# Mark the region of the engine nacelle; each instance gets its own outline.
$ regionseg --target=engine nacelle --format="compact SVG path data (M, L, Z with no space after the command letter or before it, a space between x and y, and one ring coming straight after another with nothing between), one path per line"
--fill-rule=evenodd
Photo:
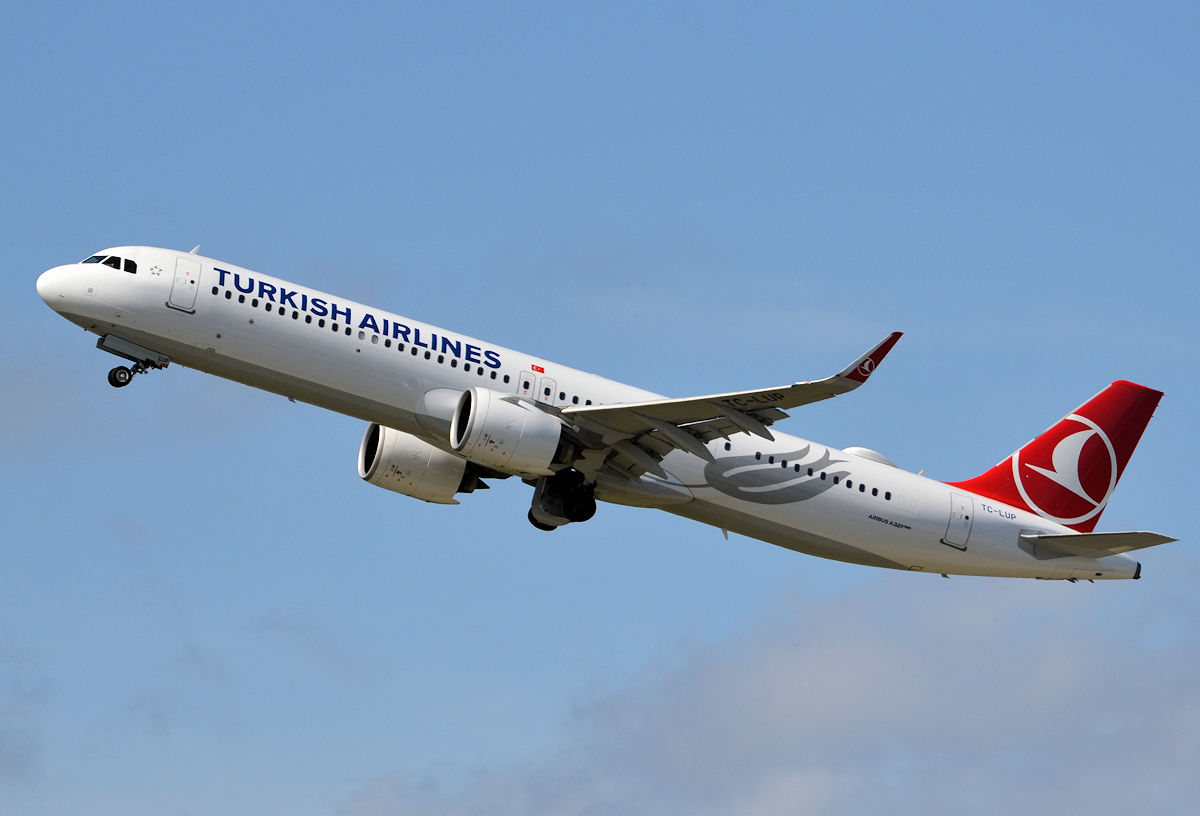
M558 449L562 433L562 424L559 419L541 410L530 402L508 397L496 391L481 387L471 387L461 395L451 422L450 443L454 450L472 461L503 472L527 476L553 474L550 466Z
M463 486L468 462L464 459L444 451L409 434L371 422L361 444L358 460L358 472L360 477L371 484L429 502L445 504L459 504L454 496Z

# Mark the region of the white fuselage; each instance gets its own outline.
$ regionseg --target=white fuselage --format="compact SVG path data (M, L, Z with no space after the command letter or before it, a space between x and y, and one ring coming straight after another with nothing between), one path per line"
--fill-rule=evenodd
M249 270L192 254L145 247L124 247L105 251L135 261L136 274L95 263L56 267L39 278L38 292L59 314L99 335L112 335L167 355L173 362L405 432L448 450L448 427L459 393L476 385L535 400L553 408L647 401L659 396L637 388ZM1050 578L1130 578L1136 573L1137 561L1127 556L1037 558L1021 546L1021 533L1071 533L1067 528L1037 516L855 454L776 432L773 442L744 433L706 443L715 463L676 449L661 462L671 479L643 476L642 483L658 482L655 491L601 479L596 498L654 507L798 551L855 563L937 573Z

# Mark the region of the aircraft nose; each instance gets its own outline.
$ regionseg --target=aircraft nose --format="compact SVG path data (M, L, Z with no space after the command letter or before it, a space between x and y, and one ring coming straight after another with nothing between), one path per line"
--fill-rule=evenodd
M59 266L43 272L38 278L36 284L38 295L53 309L59 301L65 297L65 279L67 275L67 267Z

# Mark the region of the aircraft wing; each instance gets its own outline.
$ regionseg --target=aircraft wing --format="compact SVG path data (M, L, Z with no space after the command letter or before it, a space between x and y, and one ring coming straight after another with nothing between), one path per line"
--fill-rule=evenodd
M643 471L661 472L656 463L673 449L684 450L711 461L713 457L705 447L704 442L742 432L752 433L769 440L774 439L767 426L788 416L786 410L826 399L852 390L862 385L899 339L902 332L893 332L836 375L815 381L800 382L778 387L696 397L594 406L572 406L561 409L564 418L601 435L605 445L611 447Z

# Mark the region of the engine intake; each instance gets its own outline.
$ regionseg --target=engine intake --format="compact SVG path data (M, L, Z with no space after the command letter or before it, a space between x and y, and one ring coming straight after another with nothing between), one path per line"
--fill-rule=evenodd
M527 401L507 396L488 388L472 387L461 394L451 422L450 441L452 449L472 461L503 472L526 476L549 475L554 472L549 467L554 460L562 435L562 424L560 420Z
M363 438L358 459L358 473L361 478L373 485L429 502L444 504L459 504L454 497L457 492L467 492L480 484L474 475L467 472L467 460L444 451L409 434L371 422Z

